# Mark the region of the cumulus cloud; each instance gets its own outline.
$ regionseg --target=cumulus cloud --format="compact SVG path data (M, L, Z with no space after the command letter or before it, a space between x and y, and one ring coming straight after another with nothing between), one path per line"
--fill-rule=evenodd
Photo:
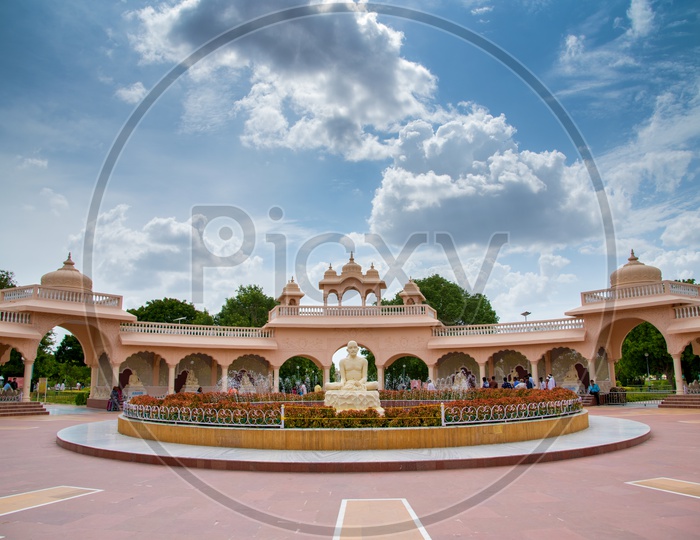
M627 33L634 38L638 38L646 36L653 30L654 22L654 13L649 0L631 0L631 4L627 11L627 15L630 22L630 27Z
M51 189L46 187L41 189L40 196L48 202L52 214L56 216L60 216L62 212L68 209L69 207L68 201L65 196L55 192Z
M599 232L597 209L585 171L580 164L567 165L565 155L556 151L537 153L519 149L513 138L515 131L502 116L494 117L482 108L474 107L466 114L456 114L450 119L436 126L423 121L411 122L401 131L395 149L394 164L384 171L381 185L375 193L369 224L372 231L398 243L415 231L448 231L460 243L485 244L494 232L511 232L511 238L518 241L568 243L582 241Z
M46 169L48 166L48 160L39 158L18 156L19 162L17 166L18 169L26 169L33 168Z
M148 92L140 81L126 87L121 87L116 90L115 94L118 99L130 104L135 104L141 101Z
M427 103L435 91L436 79L426 68L401 56L403 34L379 22L376 15L359 9L352 17L316 17L288 22L250 35L210 56L190 71L191 88L186 106L187 127L193 130L204 129L217 124L210 119L229 116L232 107L245 121L244 143L255 147L327 150L353 160L385 158L389 153L376 131L390 132L407 119L429 115ZM143 62L180 61L200 44L241 22L279 8L279 4L264 2L246 2L234 4L219 1L201 2L189 0L172 5L163 5L131 12L129 16L140 23L139 30L130 37ZM243 83L250 83L249 91L241 95ZM218 100L212 97L211 88L218 88ZM216 113L204 112L209 107L220 107ZM196 118L201 118L200 126L195 126Z

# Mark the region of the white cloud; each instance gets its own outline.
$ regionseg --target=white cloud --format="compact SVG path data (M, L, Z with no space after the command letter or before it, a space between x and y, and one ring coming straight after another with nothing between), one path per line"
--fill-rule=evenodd
M36 168L43 169L47 169L48 165L48 160L45 159L17 156L20 161L16 168L21 169Z
M115 92L115 96L126 103L135 104L141 101L145 96L148 93L143 84L139 81L127 87L120 87Z
M668 224L661 236L662 241L664 246L673 247L683 246L689 249L700 249L700 217L694 212L688 212Z
M631 25L627 33L634 38L638 38L646 36L653 30L654 24L654 13L649 0L631 0L631 4L627 11L627 15Z
M473 108L468 114L457 114L435 128L427 122L419 121L408 124L401 132L395 148L395 163L384 171L382 183L375 193L370 220L370 229L397 243L417 231L449 231L459 243L485 244L494 232L509 232L516 242L544 243L580 242L600 232L597 206L585 170L578 162L568 167L561 152L541 152L519 151L513 137L515 131L502 116L494 117L481 108Z
M62 195L55 192L49 188L45 187L40 190L40 196L47 200L52 213L56 216L60 216L63 211L68 209L69 205L68 201L65 196Z

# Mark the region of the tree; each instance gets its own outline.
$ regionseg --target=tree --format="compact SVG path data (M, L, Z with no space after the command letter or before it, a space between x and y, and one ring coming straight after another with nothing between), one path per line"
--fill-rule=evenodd
M425 297L425 302L436 310L438 318L443 324L450 325L475 324L496 324L499 319L486 296L480 293L470 294L458 285L438 275L435 274L427 278L414 280ZM381 302L385 305L400 305L404 302L398 294L391 300Z
M0 289L12 288L18 286L14 278L14 273L10 271L2 270L0 268Z
M66 334L54 354L57 362L61 364L68 364L76 366L85 365L84 359L84 355L81 344L75 336L71 334Z
M178 323L204 325L210 325L214 324L214 320L207 310L200 311L196 309L192 303L172 298L162 298L164 299L150 300L142 307L126 310L138 317L139 321Z
M625 386L634 382L641 383L647 375L647 359L650 375L665 375L668 380L674 380L673 361L667 350L666 342L662 334L651 323L643 322L629 332L622 345L622 357L616 367L616 375Z
M269 311L274 308L277 303L273 298L265 295L261 287L256 285L241 286L237 289L235 297L227 298L221 310L214 318L216 324L223 326L256 327L262 327L267 323Z

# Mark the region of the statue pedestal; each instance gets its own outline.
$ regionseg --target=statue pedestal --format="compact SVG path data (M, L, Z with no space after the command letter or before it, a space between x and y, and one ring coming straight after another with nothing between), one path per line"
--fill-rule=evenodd
M334 407L336 411L374 409L378 412L383 415L383 411L377 390L353 391L355 390L326 390L324 404L327 406Z
M143 384L133 385L129 384L124 388L123 393L126 398L129 399L134 396L141 395L146 395L147 393L145 388Z

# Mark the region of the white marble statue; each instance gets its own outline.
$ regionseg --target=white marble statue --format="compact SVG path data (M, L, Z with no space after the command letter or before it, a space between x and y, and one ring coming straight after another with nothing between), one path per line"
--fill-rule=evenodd
M377 381L367 382L367 375L368 363L366 358L358 354L359 348L355 341L349 341L347 347L348 356L341 360L339 364L339 370L341 378L340 382L333 383L329 382L324 385L326 406L332 406L337 410L361 410L372 408L383 414L379 397Z

